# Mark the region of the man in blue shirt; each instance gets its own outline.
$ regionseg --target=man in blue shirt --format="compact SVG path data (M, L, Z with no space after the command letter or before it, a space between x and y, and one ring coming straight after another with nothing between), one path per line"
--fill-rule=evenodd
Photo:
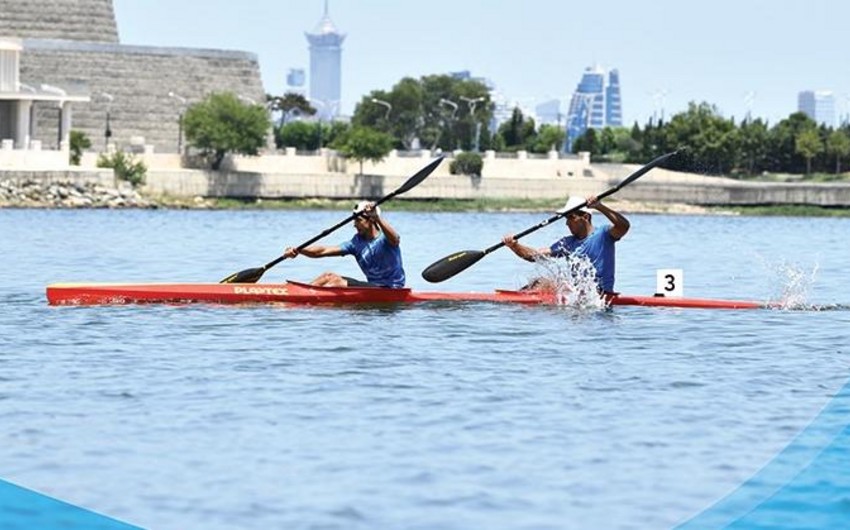
M615 267L615 244L629 231L630 223L624 216L599 202L595 196L591 196L586 199L588 209L592 208L602 213L612 224L597 228L593 226L591 212L586 208L582 208L566 216L566 223L571 235L561 238L549 247L536 249L520 244L511 233L503 237L503 243L518 256L528 261L534 261L541 258L577 256L582 255L587 257L595 268L597 285L604 294L614 293ZM564 207L557 212L561 213L572 209L585 202L578 197L570 197ZM531 288L543 287L539 282L532 282Z
M313 258L336 256L353 255L366 278L366 282L331 272L325 272L312 281L312 285L335 287L360 287L364 286L398 288L404 287L406 281L400 250L400 236L395 230L381 215L380 209L373 202L361 201L355 206L354 212L364 212L355 218L354 223L356 234L349 240L335 246L312 245L301 250L300 254ZM290 247L283 252L288 258L293 258L299 254L298 248Z

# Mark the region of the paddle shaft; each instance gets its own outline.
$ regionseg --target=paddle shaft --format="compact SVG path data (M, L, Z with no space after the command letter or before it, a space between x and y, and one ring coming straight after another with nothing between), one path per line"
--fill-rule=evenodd
M480 261L483 257L505 245L504 241L500 242L482 251L476 251L470 250L457 252L441 259L428 266L422 273L423 278L430 282L440 282L450 278ZM600 200L616 192L625 186L636 180L656 166L678 153L679 150L659 156L640 168L617 185L597 195L595 199ZM519 239L559 219L577 211L588 205L586 200L579 205L549 218L515 235L513 239Z
M361 211L353 214L317 235L298 246L297 249L299 253L309 246L330 234L363 214L365 212ZM287 255L282 255L261 267L266 270L276 265L287 258ZM391 199L401 193L398 189L396 191L380 199L374 203L377 206Z
M427 178L440 164L444 157L438 157L411 177L397 189L374 202L375 207L415 187ZM258 281L264 272L286 259L287 255L282 255L259 268L247 269L231 275L224 279L219 283L254 283ZM362 214L364 212L355 212L355 213L300 245L296 248L299 252L343 226Z
M661 163L679 152L678 150L673 152L662 155L654 159L618 184L596 196L596 200L601 200L615 193L625 186L636 180ZM517 240L542 228L587 206L589 202L585 201L580 204L566 211L557 214L515 235L513 239ZM506 244L502 241L482 251L486 255L502 247Z

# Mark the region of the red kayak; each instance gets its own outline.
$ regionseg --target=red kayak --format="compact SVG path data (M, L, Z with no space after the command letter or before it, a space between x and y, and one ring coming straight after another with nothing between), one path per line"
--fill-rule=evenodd
M414 291L408 288L392 289L365 287L319 287L292 281L280 284L178 283L145 284L109 283L77 284L73 283L49 285L46 290L49 305L110 305L156 303L182 304L188 303L242 304L265 303L279 303L297 305L332 305L443 302L485 302L536 305L558 305L557 297L551 292L497 290L492 293ZM770 304L752 301L617 295L608 297L607 302L613 306L641 306L716 309L754 309L771 308Z

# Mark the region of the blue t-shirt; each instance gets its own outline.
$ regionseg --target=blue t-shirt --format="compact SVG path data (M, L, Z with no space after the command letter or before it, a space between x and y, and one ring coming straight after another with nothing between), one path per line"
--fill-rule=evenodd
M609 226L596 228L586 239L579 239L571 235L560 239L550 246L551 257L566 257L572 254L585 256L590 260L596 271L596 280L602 290L606 292L613 292L615 277L615 239L610 235Z
M368 282L387 287L397 288L404 287L406 280L402 262L400 247L389 242L382 232L374 239L368 240L356 234L350 240L339 245L344 255L353 254L359 266L365 275Z

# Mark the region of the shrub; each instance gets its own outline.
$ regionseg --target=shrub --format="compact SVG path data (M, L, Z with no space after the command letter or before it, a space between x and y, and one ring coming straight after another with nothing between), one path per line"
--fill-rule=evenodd
M91 147L91 140L83 132L75 130L70 131L70 165L80 165L82 154L84 150Z
M457 155L452 161L450 165L450 173L456 175L458 174L470 176L480 176L483 168L483 161L481 156L477 153L471 153L465 152Z
M117 151L110 155L102 154L98 157L97 166L99 167L112 168L116 176L120 179L129 182L134 188L144 183L147 168L143 161L137 161L133 155L125 153L121 151Z

